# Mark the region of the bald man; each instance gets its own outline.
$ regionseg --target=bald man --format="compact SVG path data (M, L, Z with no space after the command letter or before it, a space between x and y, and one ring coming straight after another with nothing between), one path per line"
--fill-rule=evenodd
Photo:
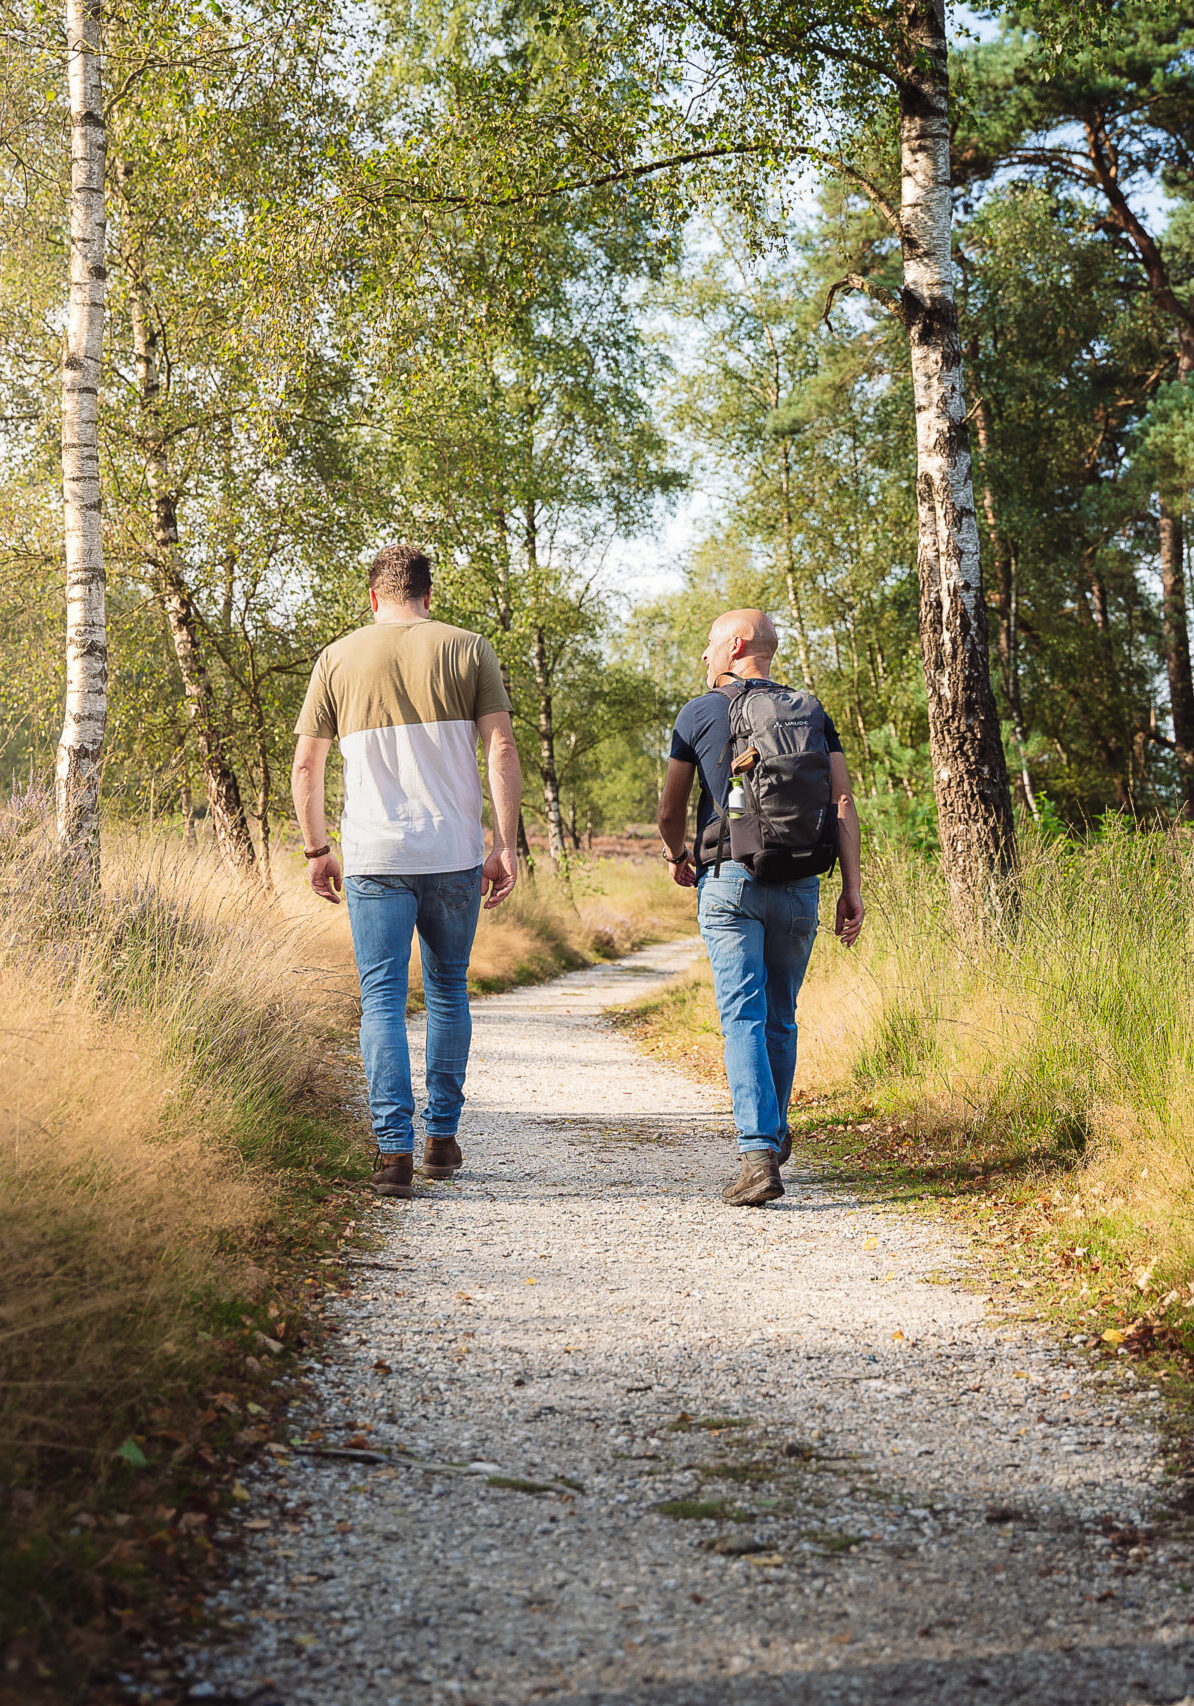
M713 622L703 654L709 691L686 704L677 717L658 818L664 853L677 885L698 887L698 923L710 956L741 1159L740 1175L721 1194L733 1206L759 1206L784 1194L779 1168L792 1152L787 1117L797 1053L796 1003L817 930L820 878L812 875L789 883L760 883L745 866L725 857L715 875L722 826L715 801L725 807L729 788L731 753L730 692L738 682L768 682L778 642L774 625L762 609L726 611ZM863 921L859 827L841 742L829 717L825 717L832 795L837 807L842 889L836 912L836 934L848 947L857 940ZM700 781L694 853L685 844L689 796L697 773Z

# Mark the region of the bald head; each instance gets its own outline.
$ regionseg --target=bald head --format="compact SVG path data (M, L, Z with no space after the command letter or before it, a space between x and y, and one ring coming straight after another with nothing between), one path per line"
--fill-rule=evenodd
M778 636L770 617L760 608L743 608L728 611L718 616L711 626L708 643L701 657L707 667L707 680L711 687L726 672L743 677L769 677L771 663L778 646Z

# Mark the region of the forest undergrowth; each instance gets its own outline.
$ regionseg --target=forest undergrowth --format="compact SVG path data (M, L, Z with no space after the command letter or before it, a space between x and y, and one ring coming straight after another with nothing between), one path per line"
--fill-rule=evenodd
M290 1355L319 1341L325 1298L348 1288L342 1253L356 1238L372 1144L356 1106L352 960L344 911L315 905L283 858L277 899L230 879L209 854L178 837L107 826L101 886L80 885L58 863L44 799L14 800L0 817L6 908L0 983L9 1019L0 1030L0 1441L0 1611L3 1706L102 1697L122 1664L146 1674L143 1649L166 1631L176 1640L200 1617L203 1588L219 1565L219 1514L244 1496L237 1465L283 1435ZM481 928L474 971L478 989L533 980L691 927L691 905L652 867L612 861L578 870L570 887L542 874Z
M1153 1354L1186 1372L1194 1363L1194 842L1189 829L1137 832L1114 819L1084 840L1023 838L1019 914L980 942L959 936L950 920L939 866L925 855L893 848L869 851L866 868L868 919L860 945L849 954L831 939L833 884L824 884L822 930L800 1005L800 1062L792 1124L797 1146L835 1182L958 1218L975 1237L1008 1311L1048 1317L1105 1355ZM618 1019L643 1044L713 1081L724 1081L717 1017L707 970Z

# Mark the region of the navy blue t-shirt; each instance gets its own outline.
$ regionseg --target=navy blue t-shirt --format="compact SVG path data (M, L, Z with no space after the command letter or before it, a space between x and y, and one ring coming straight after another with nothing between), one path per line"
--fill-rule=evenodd
M705 830L716 817L714 799L725 802L730 780L730 699L719 690L711 690L687 702L678 714L672 736L670 758L697 766L700 783L695 844L698 870L713 861L699 857ZM842 744L832 720L826 715L827 748L832 752L842 752Z

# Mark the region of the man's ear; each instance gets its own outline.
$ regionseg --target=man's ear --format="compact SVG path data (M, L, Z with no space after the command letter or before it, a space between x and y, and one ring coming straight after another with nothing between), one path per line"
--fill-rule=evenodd
M378 607L378 598L375 589L370 586L369 593L369 598L371 610L376 614Z

